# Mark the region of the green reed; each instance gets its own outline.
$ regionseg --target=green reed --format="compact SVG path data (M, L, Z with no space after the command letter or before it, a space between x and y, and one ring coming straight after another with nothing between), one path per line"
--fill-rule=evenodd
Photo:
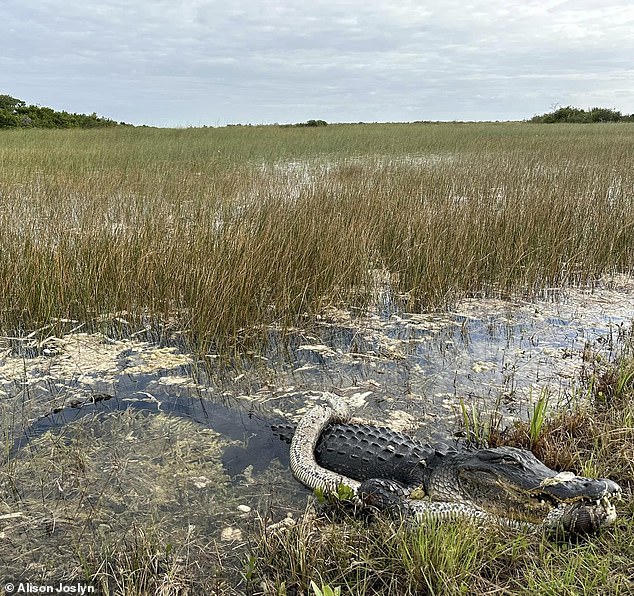
M634 260L634 207L632 163L634 126L498 124L397 124L393 125L332 125L324 128L238 127L181 130L121 129L94 131L4 131L0 137L0 325L4 333L34 329L60 318L89 322L121 312L134 323L160 321L185 331L198 348L234 343L250 330L269 325L287 326L307 321L326 304L365 304L372 300L373 271L381 270L390 279L398 301L411 310L441 309L464 295L533 294L550 285L589 283L606 274L631 271Z

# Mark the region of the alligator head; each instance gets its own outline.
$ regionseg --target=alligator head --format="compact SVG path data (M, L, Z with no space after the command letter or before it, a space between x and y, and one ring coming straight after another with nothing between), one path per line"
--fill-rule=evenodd
M621 492L619 485L608 479L591 479L577 476L570 472L557 473L538 460L530 451L509 447L501 447L448 454L427 469L422 485L413 491L409 498L416 499L424 494L425 498L432 501L460 503L497 517L524 524L541 526L548 530L562 531L569 534L588 534L614 522L617 515L612 501L620 498Z

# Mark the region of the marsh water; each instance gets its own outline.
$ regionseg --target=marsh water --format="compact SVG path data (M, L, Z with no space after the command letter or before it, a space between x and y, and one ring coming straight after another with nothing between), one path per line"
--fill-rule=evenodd
M327 309L310 329L270 330L269 348L229 366L222 354L206 354L201 361L176 346L156 344L133 334L123 338L103 333L85 333L77 322L67 321L68 332L59 336L6 337L0 340L0 411L3 433L3 456L0 471L0 564L13 572L48 577L68 567L69 555L84 549L87 535L94 544L110 544L132 526L152 527L175 542L216 540L221 548L237 549L255 516L278 520L303 510L309 492L293 479L288 467L288 446L270 427L281 422L295 422L328 391L336 391L348 401L356 416L412 434L426 441L449 440L460 434L463 411L496 412L503 426L527 417L536 400L547 392L551 409L580 397L582 379L599 360L613 358L622 338L631 334L634 315L634 279L620 276L594 289L573 288L546 292L540 300L467 299L447 313L413 314L392 308L387 298L366 312Z

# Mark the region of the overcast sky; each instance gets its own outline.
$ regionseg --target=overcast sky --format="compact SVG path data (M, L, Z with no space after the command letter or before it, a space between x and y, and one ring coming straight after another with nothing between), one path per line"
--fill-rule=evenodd
M93 113L132 123L162 126L221 125L228 123L298 122L313 118L330 122L440 120L498 120L521 119L550 110L555 104L612 107L627 113L634 112L634 3L630 0L308 0L0 0L0 92L37 104L77 112Z

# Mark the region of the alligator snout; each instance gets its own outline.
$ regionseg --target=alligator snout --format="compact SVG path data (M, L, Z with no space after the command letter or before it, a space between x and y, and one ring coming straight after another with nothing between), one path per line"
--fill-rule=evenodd
M573 502L582 500L594 502L605 497L618 497L621 493L621 487L615 482L609 479L593 479L577 476L570 472L563 472L556 475L544 479L536 489L548 495L561 502Z

